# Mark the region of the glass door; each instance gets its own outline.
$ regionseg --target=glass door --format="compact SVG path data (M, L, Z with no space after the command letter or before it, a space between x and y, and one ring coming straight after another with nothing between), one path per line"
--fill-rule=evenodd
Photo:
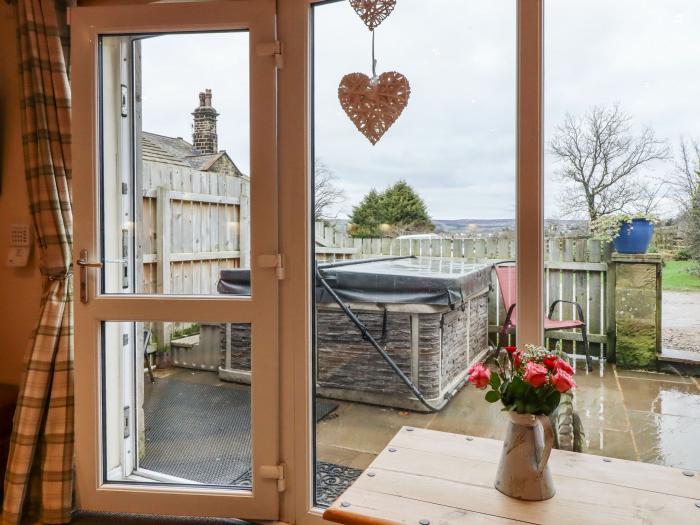
M73 127L76 302L76 423L78 496L81 509L264 519L278 519L278 490L284 487L284 472L278 457L278 282L284 274L277 244L276 83L275 1L239 1L222 3L149 5L145 6L78 8L72 11Z

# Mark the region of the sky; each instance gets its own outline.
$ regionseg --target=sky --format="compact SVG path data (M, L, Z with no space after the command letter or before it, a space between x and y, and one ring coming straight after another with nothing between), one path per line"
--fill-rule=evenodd
M350 72L371 73L371 35L346 1L324 4L314 9L314 154L338 176L337 184L344 189L347 199L332 211L343 219L371 188L382 189L402 178L412 185L425 200L433 219L481 219L514 217L515 207L516 50L516 0L398 0L395 10L376 31L377 73L394 70L403 73L411 83L411 96L406 110L375 147L355 129L336 100L339 80ZM700 44L700 3L695 0L547 0L545 16L545 140L547 144L567 112L578 116L594 105L618 104L632 116L635 129L649 126L676 151L681 136L700 139L700 98L698 92ZM213 105L219 112L219 147L227 150L242 171L249 173L248 44L247 33L167 36L143 41L144 130L191 138L191 112L197 105L197 92L209 87L214 92ZM557 166L548 151L545 158L546 217L561 217L560 198L565 191L554 175ZM639 177L667 178L673 163L657 163ZM659 212L671 216L676 208L666 200Z

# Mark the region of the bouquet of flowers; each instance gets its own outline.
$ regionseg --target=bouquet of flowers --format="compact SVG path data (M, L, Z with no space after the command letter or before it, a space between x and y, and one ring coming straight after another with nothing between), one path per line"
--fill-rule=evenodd
M509 346L494 359L494 373L486 362L476 362L468 369L469 381L480 389L488 389L485 396L486 401L493 403L501 401L505 411L513 411L520 414L549 415L557 408L562 394L576 387L573 377L574 371L563 352L549 350L531 345L527 345L522 348Z

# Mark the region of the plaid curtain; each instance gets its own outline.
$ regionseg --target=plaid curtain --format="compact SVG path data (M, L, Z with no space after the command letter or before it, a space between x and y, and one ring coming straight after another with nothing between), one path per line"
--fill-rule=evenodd
M73 487L73 320L71 263L72 239L70 128L70 91L62 42L66 34L62 9L51 0L16 0L19 46L23 147L29 200L41 257L41 271L45 278L40 317L25 359L25 366L15 418L5 485L2 524L18 524L23 516L49 524L68 523L71 517Z

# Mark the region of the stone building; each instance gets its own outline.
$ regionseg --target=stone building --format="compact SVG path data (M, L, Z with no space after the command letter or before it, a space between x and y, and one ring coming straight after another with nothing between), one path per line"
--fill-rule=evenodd
M213 172L248 179L239 169L225 150L218 151L217 121L219 114L212 106L212 91L208 89L199 93L199 105L192 113L194 118L193 127L192 143L188 143L181 137L169 137L143 131L142 136L142 156L144 163L152 162L169 164L173 166L185 167L204 172Z

